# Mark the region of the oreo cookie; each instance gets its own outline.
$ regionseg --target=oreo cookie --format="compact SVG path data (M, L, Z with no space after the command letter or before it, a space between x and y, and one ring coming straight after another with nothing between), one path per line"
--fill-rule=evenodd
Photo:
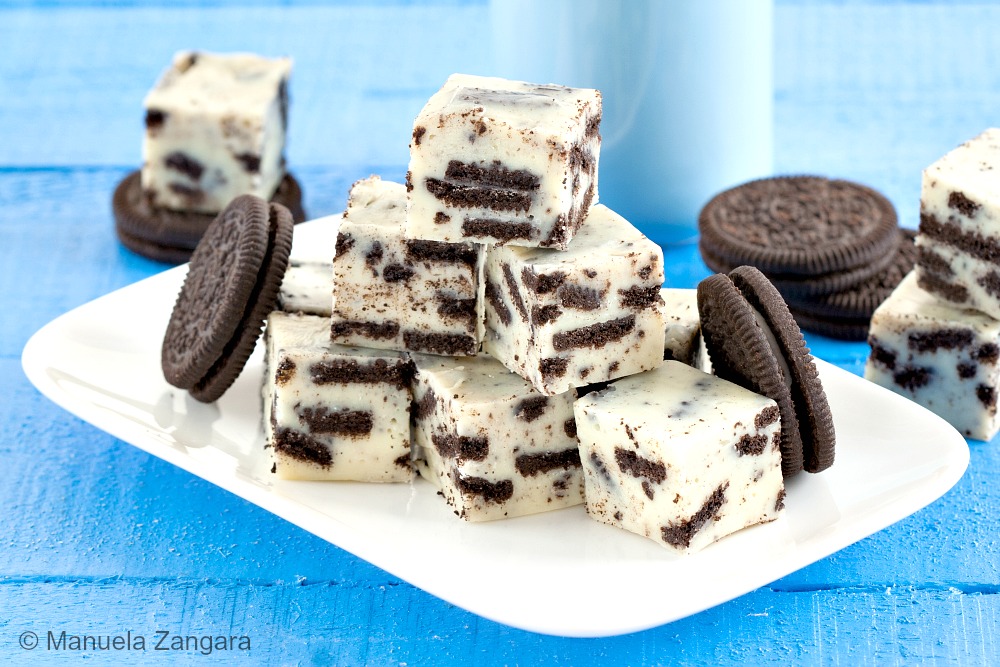
M137 170L127 175L116 187L112 199L112 208L117 236L122 244L136 253L155 260L170 263L181 263L189 260L194 249L215 217L209 214L177 211L154 207L143 194L141 186L141 172ZM304 221L306 217L302 204L302 193L300 185L291 174L286 174L270 201L282 205L289 211L295 223Z
M853 182L814 176L787 176L752 181L718 194L703 208L699 216L699 246L706 263L715 270L729 270L742 265L754 266L777 282L784 281L787 290L816 293L842 290L861 282L880 271L891 259L898 241L898 221L894 207L885 197L869 187Z
M800 310L789 304L789 310L801 329L839 340L860 342L867 339L870 322L870 318L832 317L818 317L808 312Z
M819 472L833 465L835 448L835 432L829 405L814 363L799 328L780 294L764 275L753 267L743 266L735 269L728 275L716 274L705 279L698 286L697 295L702 331L708 353L716 375L777 401L781 417L782 472L787 478L801 471Z
M193 253L186 277L175 304L164 337L161 353L161 364L164 376L170 384L189 391L193 397L203 402L211 402L221 397L242 370L260 334L267 314L274 309L291 250L294 222L291 214L283 205L270 203L251 195L243 195L233 200L209 225Z
M842 291L806 297L785 294L780 285L776 285L785 297L790 310L801 327L827 336L844 340L867 341L869 323L874 311L890 294L915 265L918 253L915 243L916 231L900 228L898 246L889 265L862 283Z
M807 276L769 272L764 273L786 299L797 299L801 300L851 289L871 279L887 269L888 265L881 261L851 269ZM702 248L701 254L705 263L711 270L721 273L728 273L742 264L724 261Z

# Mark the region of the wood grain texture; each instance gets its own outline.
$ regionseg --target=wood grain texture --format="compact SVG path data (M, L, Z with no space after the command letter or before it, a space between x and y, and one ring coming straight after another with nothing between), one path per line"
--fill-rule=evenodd
M151 639L159 629L182 635L244 635L251 638L251 652L228 654L262 665L330 664L417 665L546 664L723 664L783 665L794 664L899 665L926 664L990 664L999 648L1000 611L995 595L970 595L951 589L927 590L909 587L854 588L831 591L785 592L764 588L701 614L646 632L614 638L580 640L546 637L513 629L467 614L402 583L388 581L272 583L186 579L159 580L120 577L100 579L5 580L0 587L0 606L17 621L3 629L7 635L30 630L44 637L48 631L76 634L140 634ZM93 609L102 609L102 617L94 617ZM50 601L39 609L37 599ZM942 643L942 633L953 639Z
M0 662L49 665L57 655L28 654L16 645L23 631L105 634L170 632L251 636L251 653L172 655L185 663L308 664L621 664L992 665L1000 663L1000 543L996 527L1000 503L1000 442L972 443L970 470L952 491L926 509L863 541L737 600L660 628L618 638L572 641L513 630L455 608L211 485L113 438L60 410L32 389L20 370L20 352L31 333L63 312L165 268L122 249L114 239L109 196L116 182L137 164L140 98L175 49L191 46L293 53L297 60L289 157L314 217L342 210L350 183L373 172L398 181L404 176L409 117L451 69L485 69L485 3L395 4L234 8L223 1L210 6L19 2L0 8L0 44L14 45L0 66L0 288L5 326L0 327L0 461ZM859 179L887 193L907 226L915 226L921 169L947 150L995 122L1000 92L995 36L1000 6L959 3L778 3L776 15L776 165L781 172L810 172ZM666 249L667 284L690 288L708 273L692 245ZM806 336L816 354L859 374L868 347ZM162 655L89 655L92 664L157 663Z

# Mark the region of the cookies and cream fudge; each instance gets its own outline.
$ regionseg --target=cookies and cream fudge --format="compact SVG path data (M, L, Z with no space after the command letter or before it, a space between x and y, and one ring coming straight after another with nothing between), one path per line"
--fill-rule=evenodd
M662 545L683 552L694 552L742 528L776 519L784 504L784 489L780 457L779 411L776 402L676 361L667 361L659 369L619 380L606 389L578 399L574 407L584 475L587 513L594 519L647 537Z
M598 90L571 88L551 84L541 85L495 78L455 74L429 100L415 120L410 147L408 218L409 235L414 238L566 248L593 203L597 203L597 180L600 143L601 96Z
M275 311L269 315L266 327L266 370L263 388L263 408L266 445L274 457L273 472L281 479L316 480L350 480L372 482L405 482L413 479L414 471L410 461L410 417L412 364L403 353L331 344L329 340L329 319L324 317Z
M697 293L695 289L661 288L660 294L664 304L663 308L665 323L664 360L676 360L694 367L699 367L702 346L700 332L700 321L697 304Z
M920 286L957 306L976 309L1000 319L1000 129L989 129L948 153L923 172L919 232L916 242L918 252L917 275Z
M426 352L445 355L473 355L477 353L483 336L483 283L481 279L485 247L471 242L457 243L412 239L405 235L406 195L404 186L373 176L353 184L336 244L334 267L331 337L336 342L377 348Z
M333 267L331 262L298 261L293 259L290 262L281 285L278 298L278 308L286 312L297 312L330 317L332 310Z
M547 511L583 503L583 486L573 413L574 390L552 397L537 393L527 382L484 353L475 357L457 358L413 354L416 370L414 386L414 460L420 475L435 484L459 517L471 521L486 521Z
M578 387L652 369L663 362L665 330L660 289L663 279L663 257L661 248L647 238L623 218L603 205L595 205L566 251L505 245L490 248L487 253L485 284L487 330L482 349L525 378L541 393L553 395Z
M1000 322L982 313L956 306L921 289L916 275L911 272L875 312L871 320L869 338L871 350L865 369L865 378L914 401L942 417L967 437L989 441L1000 428L997 412L997 393L1000 386Z
M238 194L254 194L266 200L272 196L285 174L283 154L287 127L287 88L292 62L287 58L270 59L250 54L218 54L202 52L180 52L144 100L146 128L142 151L141 185L145 197L154 207L192 212L213 213L220 211Z

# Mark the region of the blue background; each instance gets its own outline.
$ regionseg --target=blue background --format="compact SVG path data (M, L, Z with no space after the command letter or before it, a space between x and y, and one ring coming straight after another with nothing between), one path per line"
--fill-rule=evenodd
M547 637L503 627L455 608L267 513L93 428L50 404L29 385L20 368L20 352L31 333L64 311L166 268L121 249L114 236L109 201L114 184L141 161L142 98L177 49L244 50L295 57L288 160L303 186L311 216L341 211L350 183L371 173L402 179L412 118L451 71L487 72L491 66L489 8L485 2L33 2L9 0L0 7L0 293L4 315L0 339L0 661L37 665L80 656L24 651L16 644L22 631L102 634L171 632L251 636L251 653L172 656L196 665L220 660L250 664L711 664L1000 664L999 546L1000 460L997 443L972 442L970 470L952 491L922 512L811 566L724 605L669 625L624 637L588 640ZM898 208L903 226L916 226L921 170L951 148L1000 121L1000 5L953 2L778 2L775 8L775 166L778 173L816 173L860 180L884 192ZM691 287L708 273L692 245L668 248L668 285ZM815 354L859 374L868 347L807 336ZM110 653L88 655L95 662L162 662L162 654Z

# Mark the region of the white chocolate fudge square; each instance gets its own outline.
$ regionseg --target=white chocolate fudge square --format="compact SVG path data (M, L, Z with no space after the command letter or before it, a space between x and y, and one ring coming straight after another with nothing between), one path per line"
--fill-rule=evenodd
M410 417L412 364L402 353L336 345L329 342L329 320L324 317L275 311L270 314L266 327L266 374L263 388L266 443L274 458L273 472L281 479L316 480L350 480L372 482L405 482L413 479L414 471L410 459Z
M967 437L988 441L996 434L1000 425L997 414L997 393L1000 388L1000 321L978 312L957 307L926 292L918 286L915 274L911 272L878 308L872 317L869 333L871 351L865 370L865 378L914 401L942 417Z
M661 288L660 294L664 304L663 309L665 321L664 359L679 361L693 367L699 367L699 355L701 343L701 328L697 302L697 291L693 289Z
M485 257L485 246L472 243L448 243L407 238L404 227L406 196L403 184L384 181L375 176L354 183L339 232L334 262L333 303L331 335L335 342L387 349L415 351L446 355L473 355L478 353L484 330L482 269Z
M415 120L410 148L408 226L410 237L454 242L467 241L565 249L592 205L597 202L597 180L600 143L601 96L598 90L534 84L503 79L454 74L428 102Z
M574 391L551 397L538 394L528 383L485 354L465 359L415 354L416 376L414 387L414 460L420 475L435 484L458 516L469 521L487 521L553 510L583 503L583 485L573 412Z
M776 519L784 503L784 489L780 463L780 419L776 402L676 361L669 361L656 370L620 380L603 391L583 396L574 405L584 475L587 512L593 519L643 535L664 546L683 552L694 552L740 529Z
M919 286L958 306L977 309L1000 320L1000 129L991 129L953 150L926 169L923 174L919 233L916 240L918 250L917 273Z
M321 262L299 261L291 259L287 268L278 294L278 309L287 312L297 312L330 317L332 312L333 270L332 262Z
M661 248L644 236L626 220L603 205L595 205L567 250L499 246L488 249L486 267L486 332L482 348L528 381L540 392L552 396L579 387L655 368L663 362L665 329L660 290L663 279L663 257Z
M285 175L283 155L287 128L287 84L291 69L291 59L285 58L269 59L250 54L217 54L201 52L180 52L145 98L145 131L141 180L143 192L152 205L162 208L207 213L219 212L237 195L252 194L269 200Z

